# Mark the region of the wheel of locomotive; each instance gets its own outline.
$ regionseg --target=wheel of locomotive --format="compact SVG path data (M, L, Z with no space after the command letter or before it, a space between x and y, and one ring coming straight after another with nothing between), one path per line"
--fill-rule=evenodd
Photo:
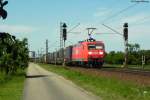
M87 65L88 68L92 68L93 66L92 62L89 61Z
M95 68L97 67L97 63L96 62L92 62L92 67Z
M98 68L102 68L103 64L103 62L100 62Z
M82 67L86 67L86 63L84 62L82 62Z

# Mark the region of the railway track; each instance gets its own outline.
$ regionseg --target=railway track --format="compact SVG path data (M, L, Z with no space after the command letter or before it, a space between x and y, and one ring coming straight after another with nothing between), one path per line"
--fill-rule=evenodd
M102 77L113 78L125 81L128 81L136 83L136 84L148 86L150 85L150 71L146 71L137 69L117 68L112 68L104 67L100 69L98 68L91 68L83 67L76 66L72 67L68 67L69 69L77 71L82 73L85 74Z
M117 72L121 73L125 73L139 75L146 76L150 76L150 71L143 70L137 69L121 68L109 68L105 67L99 70L106 71Z
M89 68L78 66L73 67L76 68L76 67L80 69L81 67L82 70L86 69L84 70L88 69L92 71L96 71L100 72L98 71L112 72L120 73L129 74L137 75L144 76L150 76L150 70L146 70L131 68L125 68L115 67L111 67L105 66L100 69L98 68Z

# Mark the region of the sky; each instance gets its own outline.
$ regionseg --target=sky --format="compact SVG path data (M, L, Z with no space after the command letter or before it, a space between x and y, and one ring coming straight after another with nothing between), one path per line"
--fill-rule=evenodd
M101 24L104 24L114 29L122 34L123 32L123 24L128 21L129 27L129 43L137 43L141 45L141 49L150 49L150 44L149 46L150 40L150 3L139 3L131 2L131 0L8 0L9 4L4 7L8 12L8 16L6 20L0 19L0 32L8 32L13 35L20 39L28 38L29 43L29 47L31 51L38 51L45 52L45 43L47 38L49 42L49 52L53 52L54 50L59 49L60 26L60 22L66 22L68 30L72 29L75 25L81 24L70 32L76 32L74 33L68 33L67 36L66 46L70 45L75 44L79 41L87 39L88 37L86 28L93 27L98 28L94 32L93 37L97 40L103 41L105 43L106 51L123 51L124 49L123 36L116 34L106 34L109 33L115 33Z

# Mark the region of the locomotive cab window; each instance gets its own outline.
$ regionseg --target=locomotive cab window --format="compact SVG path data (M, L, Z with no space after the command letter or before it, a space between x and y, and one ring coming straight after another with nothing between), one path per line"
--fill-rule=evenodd
M88 45L88 50L92 50L95 49L100 50L104 48L103 45Z
M96 48L96 46L94 45L88 45L88 50L92 50Z
M101 45L96 45L96 49L103 49L103 46Z

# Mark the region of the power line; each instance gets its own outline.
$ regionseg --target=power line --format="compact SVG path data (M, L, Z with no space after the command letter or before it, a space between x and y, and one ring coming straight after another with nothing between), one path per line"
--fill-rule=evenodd
M57 44L57 46L59 41L56 41L52 42L50 45L49 43L49 47L53 46Z
M77 25L76 25L67 32L68 33L73 33L71 31L78 27L80 24L79 22Z
M104 24L101 24L111 30L117 34L122 36L124 34L122 34L114 29L113 29L110 27Z
M113 18L126 11L132 8L138 4L139 3L134 3L136 4L131 5L124 9L116 13L102 21L102 23L106 23L104 22L108 21Z
M140 19L138 19L133 22L130 23L131 22L127 22L131 24L130 25L130 28L135 26L138 25L144 24L145 21L150 21L150 16L146 16ZM120 25L119 27L116 27L116 29L120 29Z
M116 33L104 32L100 32L98 33L94 33L97 35L109 34L116 34Z
M137 3L141 2L145 3L149 3L149 0L131 0L131 2L136 2Z
M68 32L71 33L77 33L78 34L82 32Z
M138 24L140 21L140 23L144 21L145 21L150 18L150 16L147 16L140 19L134 21L136 22L130 24L131 26L134 25Z

